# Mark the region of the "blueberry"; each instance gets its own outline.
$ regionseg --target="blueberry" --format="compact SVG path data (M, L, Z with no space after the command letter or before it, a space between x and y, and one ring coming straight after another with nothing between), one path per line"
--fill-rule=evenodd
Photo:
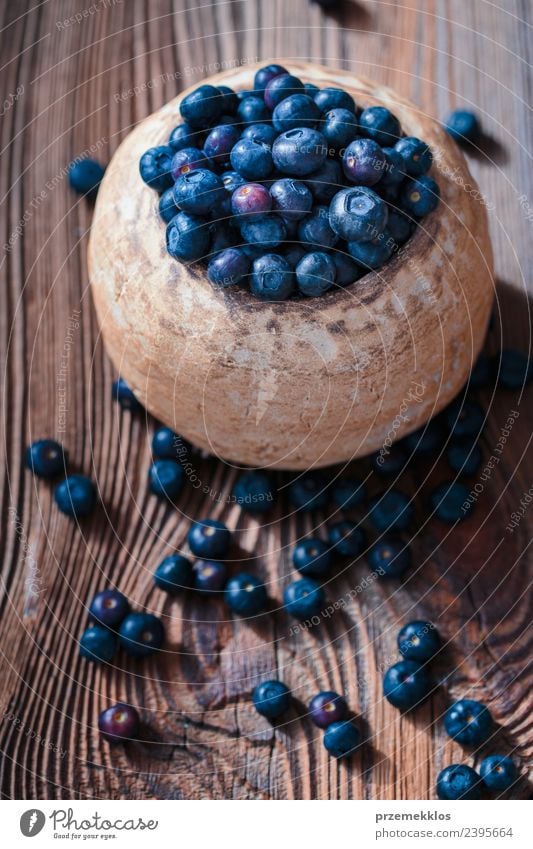
M269 719L276 719L289 710L291 703L291 694L289 688L279 680L268 680L258 685L254 690L252 696L252 700L255 708L259 714Z
M285 251L284 256L288 262L292 269L296 270L296 267L300 261L306 254L304 247L300 243L296 243L289 246Z
M310 83L304 83L304 87L305 93L306 93L314 98L315 96L319 91L320 90L318 86L314 84Z
M187 147L181 149L174 154L171 164L171 174L174 181L178 179L181 175L186 174L193 170L198 168L209 169L210 165L209 161L205 153L197 148L191 147Z
M293 551L292 560L295 569L305 576L318 577L323 577L327 575L331 566L331 553L327 544L318 538L308 538L297 543Z
M343 509L350 509L362 503L366 497L366 488L365 484L361 479L352 477L338 478L332 486L331 495L332 500L336 507Z
M296 275L299 291L308 296L320 296L330 289L334 284L336 271L334 262L330 256L322 252L311 252L302 258L296 269Z
M396 444L387 449L383 449L372 456L371 463L373 470L379 475L383 477L396 477L404 470L407 462L407 456L405 450L400 444Z
M328 149L326 140L319 131L306 127L289 130L279 135L272 147L272 156L275 167L282 172L294 177L309 175L320 167L326 158Z
M424 456L431 456L440 450L445 436L443 425L442 418L438 417L429 421L423 426L405 437L402 442L409 453L413 453Z
M270 81L277 76L288 75L288 71L283 66L272 63L260 69L255 73L254 80L254 91L263 92Z
M98 625L94 625L83 632L79 642L79 646L80 656L92 662L110 663L113 659L116 647L116 640L114 635L108 628Z
M346 147L350 142L354 140L357 134L357 120L355 114L347 109L340 108L336 108L328 111L325 115L322 123L320 129L329 144L336 149L341 149Z
M432 490L430 497L431 510L435 512L438 519L448 524L454 524L466 518L471 510L472 506L469 501L469 489L463 484L456 481L450 480L442 483Z
M400 578L410 568L412 561L411 552L409 546L400 537L393 535L385 535L370 547L368 554L368 560L370 568L383 578Z
M531 381L533 377L533 368L529 359L525 354L520 351L513 349L504 349L501 353L499 361L497 364L497 380L500 387L513 390L521 389Z
M481 129L479 121L476 115L472 112L468 110L458 109L449 114L444 123L444 128L449 135L456 141L460 143L468 142L472 143L476 141L480 135Z
M198 216L188 214L180 211L169 223L166 230L166 244L168 253L174 258L183 261L195 261L206 255L209 248L210 236L205 220Z
M225 216L218 220L214 220L209 227L211 241L209 255L211 258L227 248L231 247L235 247L239 239L239 235L236 230L236 228L232 226L233 218L230 214L230 210L227 211L231 221L222 220Z
M65 473L68 459L68 455L61 444L51 439L42 439L34 442L26 448L25 457L25 461L26 467L39 477L46 478L53 478L61 473Z
M258 180L265 179L271 173L273 166L273 160L271 148L268 144L258 140L246 138L241 138L235 145L231 152L230 157L232 168L247 180Z
M440 800L477 800L481 798L481 794L480 790L481 780L477 772L466 764L452 764L441 771L437 778L437 795Z
M195 590L205 595L211 595L218 596L223 591L227 581L227 569L223 562L211 560L202 560L195 563L193 569L193 585Z
M96 501L96 490L92 481L87 477L83 475L72 475L57 485L54 491L54 498L58 507L63 513L72 518L80 518L88 515L94 508Z
M126 597L120 591L113 589L106 589L96 594L91 603L89 609L89 614L92 620L98 623L99 625L113 629L117 627L124 618L130 611L130 605Z
M397 489L390 489L381 495L376 496L370 501L369 510L370 519L375 528L380 532L385 532L393 530L404 530L408 528L414 517L414 511L410 497L405 493Z
M119 628L119 643L130 656L141 657L149 656L160 648L164 642L165 634L164 626L159 618L153 614L137 612L132 612L124 618Z
M402 660L390 667L385 674L383 681L383 690L385 698L395 707L403 711L411 710L424 701L429 695L431 688L431 683L428 675L424 668L412 660Z
M193 584L193 571L191 563L186 557L175 553L164 558L158 566L154 573L153 579L156 586L171 595L177 595L187 589L191 588Z
M244 129L241 137L244 139L249 139L265 143L271 148L278 135L278 133L271 124L253 124Z
M359 241L350 241L348 244L348 249L353 258L362 266L371 270L379 268L385 264L390 258L394 252L396 246L394 241L387 230L385 229L380 235L370 241L363 242Z
M469 378L468 384L469 388L476 389L482 389L490 386L493 384L494 376L493 360L488 356L480 355L474 365Z
M145 183L158 192L162 192L166 189L171 187L173 180L171 172L172 161L174 154L174 150L169 146L158 146L149 149L141 156L139 167L141 177Z
M171 429L165 426L158 427L153 435L151 445L153 456L158 459L170 459L183 461L187 456L190 448L189 443Z
M233 494L236 501L244 511L254 515L263 514L269 510L275 498L274 491L268 474L260 470L250 470L243 473L237 481L233 490Z
M221 85L216 87L221 96L221 101L223 117L226 116L230 116L235 112L236 112L240 101L235 91L231 88L225 85Z
M300 476L289 485L288 490L288 495L290 503L299 510L306 511L323 508L327 506L329 495L327 485L325 480L321 475L313 473L307 473Z
M112 396L115 401L117 401L122 409L128 410L132 411L142 409L142 406L129 386L123 378L118 378L112 385Z
M315 94L314 100L321 113L326 113L333 109L345 109L355 114L357 113L357 108L351 95L340 89L332 87L326 87Z
M322 691L313 697L309 705L309 714L314 724L320 728L324 729L333 724L345 720L348 712L348 707L344 698L340 695L332 691Z
M281 101L275 108L272 115L273 124L275 129L279 134L293 128L308 126L314 126L320 117L320 113L312 98L305 94L293 94Z
M335 278L337 286L341 287L345 287L357 281L365 274L365 270L350 256L340 250L336 247L332 253L332 258L334 262L336 270L336 274Z
M295 180L288 178L284 178L274 182L270 188L270 193L272 200L274 210L285 217L292 220L298 220L302 218L311 211L313 203L313 197L308 187L301 181Z
M345 175L350 182L363 186L371 186L379 182L386 167L386 159L380 146L370 139L358 138L351 142L343 153L342 164Z
M264 121L270 120L270 114L269 110L261 96L250 95L241 100L238 107L237 114L241 122L245 124L255 124Z
M405 177L405 168L403 158L399 152L394 148L384 147L383 152L385 159L385 165L379 185L380 190L384 188L393 190L400 186Z
M235 171L226 171L222 176L222 181L225 189L231 196L237 188L246 184L246 180L239 174Z
M330 204L329 213L330 226L340 237L350 242L355 241L365 242L370 241L383 232L387 224L388 216L388 206L372 189L365 187L343 189L337 193Z
M230 609L235 613L245 616L253 616L265 610L267 605L268 600L265 586L256 577L246 573L241 573L231 578L226 585L225 590L225 599Z
M301 242L315 246L328 249L334 247L338 240L338 236L331 227L328 210L326 206L319 205L315 207L311 213L299 223L298 231L298 235Z
M426 173L431 167L433 160L432 154L426 143L415 137L403 137L394 146L395 150L400 153L403 159L405 170L409 175L417 177Z
M251 287L251 291L255 296L266 300L279 301L287 299L293 293L295 286L295 276L287 260L278 254L266 254L254 260Z
M385 146L391 146L396 142L401 134L401 129L399 121L387 108L380 106L371 106L363 110L359 117L359 128L360 134L371 139L380 145Z
M224 96L215 86L204 84L185 97L180 104L180 113L185 122L195 129L204 129L215 123L218 117L222 114L222 110L224 105Z
M192 553L198 557L209 559L216 558L221 558L225 556L229 550L231 539L231 533L225 524L221 521L209 519L205 519L192 524L188 534L188 543Z
M469 747L477 747L484 743L494 730L492 717L487 707L479 701L468 699L463 699L453 704L446 712L444 716L444 726L448 735L462 745Z
M133 706L122 703L118 703L102 711L99 716L98 723L99 731L106 740L112 743L123 743L135 739L139 729L140 721L138 712Z
M221 168L225 167L229 164L231 151L234 146L239 139L240 133L236 127L231 125L219 125L211 130L206 139L204 145L203 152L213 167L217 168ZM196 167L206 167L203 164Z
M273 112L276 106L287 97L299 93L304 94L304 87L302 82L296 77L290 74L276 75L267 83L264 93L264 101L269 110Z
M313 196L316 203L321 204L329 204L333 198L344 184L341 166L338 161L328 158L323 162L318 169L307 175L305 181Z
M325 594L322 588L318 582L310 578L303 578L289 584L285 589L283 595L284 606L287 612L295 618L303 620L320 614L325 604Z
M331 724L326 730L324 734L323 741L325 747L329 754L338 759L351 756L361 744L361 735L359 730L351 721L339 721Z
M430 177L425 175L408 181L401 195L400 203L403 209L418 218L428 215L431 212L438 206L440 198L440 190L438 184Z
M68 171L69 181L72 188L78 193L82 195L86 195L92 199L96 196L100 183L103 178L105 171L104 167L94 160L89 158L83 158L78 160L74 160L69 166Z
M251 269L251 264L250 260L240 248L230 247L219 252L208 264L207 275L209 280L214 286L219 287L226 288L240 283L249 276Z
M400 211L389 208L387 224L387 229L391 236L397 244L401 245L407 241L411 234L413 227L412 219L408 218L405 214Z
M256 218L261 217L270 211L272 207L272 198L268 189L263 185L259 183L244 183L235 189L231 198L231 207L234 215L246 219Z
M449 444L447 448L447 459L451 468L455 473L470 476L474 476L479 470L483 461L483 454L479 445L471 439L468 438L464 439L453 439Z
M189 214L198 215L208 215L213 207L224 199L224 186L220 177L209 170L204 168L197 168L181 175L174 184L174 200L179 209Z
M330 545L334 552L343 557L357 557L364 551L366 544L366 535L363 528L358 525L354 522L349 520L342 520L330 526L328 530L328 540Z
M494 754L483 759L480 765L480 775L483 782L487 788L493 791L501 791L509 789L516 781L518 777L518 771L514 762L510 756Z
M243 240L247 243L271 250L279 246L286 239L286 228L282 219L276 215L265 215L259 219L245 220L240 221L240 229Z
M461 399L457 399L448 406L445 412L445 420L454 437L479 437L484 425L486 417L484 410L479 404L473 401Z
M174 152L188 147L196 147L200 145L202 140L202 134L195 130L190 125L183 123L176 126L172 131L169 138L168 145Z
M151 492L160 497L165 497L169 499L174 499L179 495L183 487L184 479L185 475L182 467L179 463L172 459L157 459L151 466L149 470L149 484Z
M169 188L162 193L159 200L158 208L159 214L163 221L168 224L170 221L179 211L174 202L173 189Z
M440 648L440 640L438 632L433 624L429 622L421 620L415 620L406 624L398 633L397 642L400 653L404 658L421 663L432 659L438 652Z

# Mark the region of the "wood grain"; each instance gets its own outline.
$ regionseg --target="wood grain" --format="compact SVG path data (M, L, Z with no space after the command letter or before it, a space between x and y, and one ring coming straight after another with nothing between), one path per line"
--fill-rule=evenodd
M3 92L11 97L2 114L2 307L0 314L2 365L2 578L0 589L2 672L1 708L2 794L9 798L433 798L436 773L446 764L470 757L444 735L440 717L449 697L470 694L486 700L501 726L494 748L513 749L526 775L532 752L530 512L525 514L512 534L505 529L532 481L531 436L532 393L482 392L489 414L482 444L487 458L494 452L511 411L519 412L498 463L484 484L473 517L452 532L427 516L427 492L447 471L442 460L409 468L401 485L418 494L414 569L402 586L371 582L360 593L353 589L370 575L364 559L345 570L327 589L330 600L348 597L346 607L309 632L291 633L291 624L279 610L255 625L229 619L218 602L170 601L152 587L151 573L165 553L183 544L191 516L220 516L238 531L236 555L267 580L275 602L290 576L289 546L332 515L290 516L284 489L267 525L261 526L228 500L237 471L205 458L194 458L198 476L209 492L189 487L174 510L148 494L146 476L153 421L119 412L109 399L114 372L103 351L89 295L85 256L92 209L69 192L63 170L72 157L97 145L96 156L106 162L130 128L185 87L217 70L215 64L280 56L342 67L392 86L437 118L457 103L473 104L481 115L488 139L470 163L487 201L495 206L490 218L499 281L495 317L486 348L493 353L504 343L530 349L531 233L531 140L530 8L526 1L500 5L479 0L342 3L331 18L303 0L251 0L203 5L164 2L115 2L66 25L67 19L85 7L82 1L33 3L2 4ZM96 589L115 583L138 605L162 614L169 633L167 650L143 665L118 659L115 669L93 669L78 659L77 640L86 620L85 606ZM381 699L381 670L396 658L395 633L414 614L433 618L449 645L437 672L442 686L413 719L401 717ZM22 470L23 450L30 438L61 435L76 468L93 474L104 506L78 528L55 510L49 487ZM327 757L318 734L303 715L311 694L322 687L344 690L369 739L352 764L336 764ZM98 712L118 697L142 706L146 742L112 750L99 742L96 727ZM248 700L253 683L271 672L285 679L299 700L286 722L274 728L256 717ZM359 466L373 491L379 488L364 462ZM525 779L514 795L531 795Z

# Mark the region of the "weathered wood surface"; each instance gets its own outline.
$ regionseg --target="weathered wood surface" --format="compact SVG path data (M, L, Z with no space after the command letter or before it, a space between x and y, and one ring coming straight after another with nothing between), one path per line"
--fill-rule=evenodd
M487 701L502 728L493 747L515 751L525 773L532 754L531 609L529 544L532 513L527 511L512 534L506 528L532 481L530 446L532 392L481 394L490 411L483 441L486 457L493 453L511 411L519 412L497 465L483 485L474 516L453 532L426 517L427 490L446 473L443 461L409 470L403 484L413 492L420 489L414 546L416 567L402 586L372 582L318 628L292 635L286 617L279 611L255 626L227 618L218 602L170 601L152 587L151 573L164 554L183 543L190 516L214 515L239 529L240 555L268 580L276 600L290 572L288 544L326 519L324 515L288 518L284 496L263 528L226 500L237 472L216 462L198 459L197 475L209 491L189 488L178 503L184 515L149 496L146 479L152 422L120 413L109 399L114 372L102 349L88 289L85 255L91 210L68 191L63 169L73 156L90 148L105 162L133 125L184 87L216 70L218 64L280 55L348 68L395 87L430 115L441 116L456 103L474 104L490 138L470 166L490 204L498 283L494 325L486 347L495 352L502 339L527 351L530 345L531 237L531 6L526 2L344 2L330 18L302 0L256 0L211 5L110 0L78 21L70 17L88 7L82 2L22 2L2 4L3 84L1 181L3 254L1 328L3 425L1 635L2 667L1 708L2 794L10 798L433 798L435 775L446 763L469 758L443 734L441 715L449 696L475 695ZM95 590L115 583L137 603L162 614L170 634L166 653L143 665L118 660L115 669L90 668L78 658L77 639L86 621L85 605ZM400 717L381 697L381 670L396 658L395 634L412 615L431 616L450 645L437 671L444 685L413 719ZM61 435L76 467L95 476L104 507L78 528L57 512L48 486L23 472L23 445L43 435ZM301 714L311 694L326 687L345 691L370 740L351 765L340 765L327 758L319 734ZM118 697L143 706L147 742L112 751L99 743L96 727L98 712ZM248 697L258 675L279 674L293 689L300 702L284 724L273 729L255 716ZM350 595L369 573L363 559L327 588L331 600ZM531 795L525 780L515 795Z

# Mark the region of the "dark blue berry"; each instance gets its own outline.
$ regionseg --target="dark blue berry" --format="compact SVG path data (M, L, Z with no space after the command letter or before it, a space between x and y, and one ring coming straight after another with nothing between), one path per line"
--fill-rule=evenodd
M239 103L239 99L235 91L231 88L225 85L221 85L216 87L221 96L222 111L223 115L230 116L237 110Z
M340 149L345 148L350 142L354 140L357 134L357 120L353 112L342 108L335 108L326 113L320 127L320 129L327 141L333 148Z
M518 777L518 771L514 762L510 756L494 754L486 757L482 761L479 769L481 778L488 789L492 791L501 791L509 789L516 781Z
M437 778L437 795L440 800L454 801L455 800L479 800L481 797L481 779L477 772L466 764L452 764L441 771Z
M236 127L231 125L219 125L211 130L205 141L203 151L206 156L213 167L218 168L222 168L229 164L231 151L234 146L239 139L240 133ZM206 167L202 165L197 167Z
M116 639L113 633L106 627L100 625L96 625L87 629L82 635L79 642L79 646L80 656L92 662L110 663L114 656L116 648Z
M474 401L459 399L450 404L445 411L445 420L453 436L458 438L469 437L474 438L479 437L484 425L486 418L485 412L481 406Z
M281 133L296 127L314 126L320 117L320 113L312 98L305 94L293 94L281 101L275 108L272 115L273 125L277 132Z
M150 490L157 496L172 499L176 498L182 490L185 476L182 466L176 461L172 459L157 459L151 466L149 470L149 482Z
M209 519L194 522L188 533L188 543L192 553L198 557L209 559L221 558L225 556L229 550L231 539L231 533L225 524L221 521Z
M389 211L387 223L387 229L391 236L397 244L401 245L409 238L413 229L413 221L403 213L389 207Z
M371 106L363 110L358 118L360 134L373 140L382 146L393 146L401 134L401 128L398 120L386 107L378 106Z
M240 229L243 240L247 243L271 250L279 246L286 238L287 230L284 222L281 217L272 214L270 215L265 215L258 219L252 218L251 220L243 219L240 223Z
M89 607L89 614L92 619L100 625L113 629L117 627L124 618L130 611L130 605L126 597L120 591L113 589L108 589L100 592L95 595Z
M379 185L380 190L383 188L393 189L399 186L405 178L405 168L403 158L399 152L395 148L389 147L384 147L383 152L385 159L385 165Z
M390 258L394 252L395 248L395 243L386 228L380 235L370 241L363 242L359 241L352 241L348 242L348 249L353 258L362 266L368 269L377 269L384 265Z
M322 295L332 287L335 281L336 268L332 258L324 252L310 252L303 257L296 269L296 275L299 291L310 297Z
M261 470L251 470L243 473L236 482L233 492L236 503L238 503L244 511L254 515L263 514L269 510L275 499L275 493L269 475Z
M68 173L70 185L76 192L82 195L86 195L92 199L96 196L100 183L103 178L105 171L104 167L94 160L87 158L73 161L69 166Z
M326 158L317 170L306 176L305 181L313 196L316 203L321 204L329 204L333 198L344 184L341 166L337 160Z
M323 135L314 129L303 127L289 130L279 135L272 147L272 156L275 167L282 172L294 177L309 175L320 167L326 158L328 150L327 143Z
M314 99L321 113L326 113L333 109L345 109L355 114L357 113L357 108L354 100L351 95L344 90L332 87L326 87L315 94Z
M152 454L155 458L160 459L185 460L190 449L189 443L171 429L165 426L156 429L153 435L151 444Z
M365 484L361 479L352 477L338 478L333 485L331 491L331 498L334 504L339 508L348 510L362 503L366 497L366 488Z
M315 96L319 91L320 90L318 86L314 84L310 83L304 83L304 89L306 93L314 98Z
M222 113L224 102L224 96L215 86L204 84L185 97L180 104L180 113L185 122L195 129L204 129L215 123L217 119Z
M311 213L307 216L299 223L298 232L298 236L301 242L315 246L328 249L334 247L338 240L338 236L331 227L328 210L326 206L319 205L314 207Z
M407 456L405 450L400 444L396 444L387 449L383 448L382 450L371 457L371 464L374 471L382 477L397 477L405 468L407 461Z
M444 123L444 128L449 135L456 141L460 143L468 142L472 143L476 141L481 133L481 129L479 121L476 115L472 112L468 110L458 109L449 114Z
M174 184L174 199L177 206L186 213L194 215L208 215L214 206L222 201L225 195L225 188L220 177L206 168L197 168L181 175Z
M253 124L245 128L242 133L242 139L250 139L264 143L271 147L278 135L278 133L271 124Z
M169 138L168 145L174 152L188 147L199 147L202 141L203 135L187 124L183 123L176 126L172 131Z
M284 178L274 182L270 187L270 193L273 204L273 209L278 213L291 220L298 220L302 218L311 211L313 203L313 196L306 184L301 181L288 178Z
M235 613L245 616L253 616L265 610L267 605L268 600L265 585L254 576L246 573L241 573L229 579L225 588L225 600L230 609Z
M247 180L261 180L266 178L271 173L273 166L273 160L272 151L269 145L259 140L252 138L241 138L235 145L231 152L230 157L232 168Z
M431 682L425 669L412 660L402 660L390 667L385 674L383 681L383 690L385 698L395 707L403 711L411 710L423 702L429 695L431 688Z
M306 251L303 246L298 243L296 243L289 246L284 253L284 256L289 263L292 269L296 270L296 267L302 258L306 255Z
M330 545L334 552L343 557L357 557L364 551L366 544L366 535L363 528L358 525L354 522L349 520L342 520L328 527L328 540Z
M290 503L299 510L308 511L325 507L328 503L329 495L327 484L325 480L320 474L311 473L307 473L300 476L289 485L288 490L288 495Z
M164 191L160 197L158 206L159 214L163 221L168 224L170 221L179 211L175 204L174 200L173 189L169 188Z
M400 202L403 209L414 216L418 218L428 215L431 212L438 206L440 198L440 190L438 184L430 176L425 175L408 181L400 197Z
M344 698L340 695L332 691L322 691L313 697L309 705L309 714L314 724L320 728L324 729L336 722L341 722L346 718L348 711L348 707Z
M175 153L172 159L171 168L172 180L177 180L181 175L186 174L193 170L198 168L209 169L210 165L209 161L205 153L197 148L191 147L187 147L181 149Z
M345 175L350 182L363 186L371 186L379 182L386 167L386 159L380 146L370 139L358 138L349 144L342 157L342 164Z
M186 590L191 588L193 584L193 570L191 562L185 557L175 553L164 558L155 571L153 576L155 585L166 592L171 595L177 595Z
M349 242L354 241L366 242L370 241L383 232L387 224L388 216L388 206L372 189L365 187L342 189L335 195L330 205L329 212L330 227L342 238Z
M134 612L125 617L119 628L119 643L130 656L141 657L149 656L160 648L164 642L165 632L163 624L157 616L148 613Z
M252 698L254 706L258 713L269 719L276 719L288 711L291 705L291 694L289 688L279 680L271 680L260 683L253 691Z
M139 715L137 711L133 706L122 703L118 703L110 707L100 713L98 721L98 727L101 734L108 742L115 743L124 743L135 739L139 730L140 722Z
M266 254L254 260L251 287L251 291L255 296L266 300L279 301L287 299L293 292L295 288L295 276L287 260L278 254Z
M386 535L371 546L368 553L368 560L371 570L376 572L380 577L387 578L400 578L410 568L412 561L411 552L407 543L403 541L400 537L392 535Z
M227 581L227 569L223 562L211 560L202 560L195 563L193 569L193 585L195 590L205 595L212 595L219 596L224 589Z
M332 560L330 549L326 543L319 538L308 538L297 543L293 551L292 560L295 569L305 576L318 577L323 577L327 575L330 569Z
M334 262L336 270L336 275L335 280L337 286L342 287L348 286L360 279L365 274L365 270L350 256L340 250L336 247L332 253L332 258Z
M533 368L527 355L516 349L503 349L499 359L496 364L497 368L497 381L499 386L511 390L521 389L531 381L533 377Z
M491 386L494 380L494 365L492 359L488 356L480 355L477 360L471 372L468 383L469 388L476 389L482 389Z
M26 466L36 475L43 478L52 478L66 471L68 456L62 445L56 441L51 439L42 439L34 442L26 448L25 459Z
M417 620L408 623L398 632L397 642L400 653L404 658L421 663L430 660L436 655L440 648L440 640L438 632L433 624L422 620Z
M418 177L426 173L430 168L432 164L433 158L430 150L426 143L415 137L405 137L397 141L394 146L395 150L400 153L403 159L406 173L412 176Z
M469 747L478 747L486 741L494 729L492 717L487 707L479 701L468 699L463 699L453 704L446 712L444 716L444 726L448 735L462 745Z
M473 476L477 473L481 466L483 461L483 453L480 447L475 441L470 438L464 439L453 439L449 444L447 448L447 460L452 470L458 474L463 474L469 476Z
M430 497L430 502L432 510L440 520L448 524L453 524L466 518L473 507L469 502L469 489L463 484L453 480L449 480L442 483L432 490Z
M222 176L222 180L225 190L232 195L237 188L246 184L245 179L239 174L235 171L226 171Z
M351 722L346 720L332 723L326 730L324 734L323 741L325 747L329 754L338 759L351 756L361 744L361 735L359 729Z
M320 614L325 604L325 595L324 591L318 582L310 578L303 578L290 584L284 589L283 598L285 608L288 613L297 619L304 620Z
M288 71L283 66L273 63L260 69L255 73L254 80L254 90L263 93L268 83L274 78L278 76L287 75Z
M261 217L270 211L272 207L272 198L268 189L263 185L259 183L244 183L235 189L231 198L231 207L234 215L246 219Z
M408 528L412 521L414 516L414 511L410 497L405 493L397 489L390 489L381 495L375 496L371 501L369 507L369 513L370 519L375 528L380 532L385 532L395 530L404 530Z
M423 456L432 456L440 450L445 437L445 433L442 418L438 417L431 420L422 427L405 437L402 442L409 453L414 453Z
M219 252L208 264L207 275L210 282L215 286L225 288L238 284L249 277L251 269L251 261L240 248L230 247Z
M304 94L304 85L298 78L290 74L277 75L268 82L265 88L264 95L264 101L269 110L273 111L278 104L286 98L294 94L300 93Z
M183 212L179 212L169 223L166 230L166 244L168 253L174 258L183 261L195 261L205 256L209 249L210 233L205 221L201 217Z
M172 186L173 180L171 172L172 162L174 151L170 146L159 146L148 149L141 157L139 167L141 177L146 184L157 191L162 192L166 189Z
M132 411L142 409L142 406L129 386L123 378L119 378L112 384L112 396L114 400L118 402L121 408Z
M250 95L241 100L238 107L237 114L240 121L245 124L255 124L264 121L270 120L270 114L269 110L261 96Z
M54 496L57 506L63 513L72 518L80 518L88 515L94 508L96 501L96 490L92 481L87 477L83 475L72 475L57 485L54 491Z

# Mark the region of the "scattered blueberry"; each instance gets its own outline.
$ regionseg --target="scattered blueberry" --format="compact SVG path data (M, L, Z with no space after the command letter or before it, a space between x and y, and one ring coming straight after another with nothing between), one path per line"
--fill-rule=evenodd
M359 729L351 722L347 720L332 723L326 730L324 734L323 741L325 747L329 754L338 759L351 756L361 744L361 735Z
M493 730L493 722L490 712L486 706L480 702L470 699L463 699L452 705L446 712L444 716L444 724L447 734L462 745L470 747L478 747L486 741Z
M225 588L225 599L230 609L237 614L245 616L253 616L265 610L267 605L268 600L265 585L254 576L246 573L240 573L229 579Z
M309 714L314 724L320 728L324 729L334 723L341 722L345 719L348 713L348 707L344 698L340 695L332 691L322 691L313 697L309 705Z
M339 508L349 510L365 501L366 495L366 487L364 481L358 478L350 477L346 477L337 479L331 488L331 498L334 504Z
M89 614L92 619L100 625L108 628L115 629L130 611L130 605L126 597L120 591L113 589L106 589L96 594L91 603L89 609Z
M177 461L170 459L158 459L152 465L149 470L149 483L150 489L156 496L173 499L179 496L183 486L185 475L182 467Z
M57 485L54 491L54 496L57 506L63 513L72 518L80 518L88 515L94 508L96 501L96 490L92 481L87 477L83 475L72 475Z
M442 419L438 417L429 421L422 427L407 436L403 439L402 443L409 453L414 453L423 456L431 456L438 452L444 440L445 436Z
M407 457L404 448L399 444L394 444L389 448L381 451L373 455L371 459L371 464L374 471L379 475L383 477L396 477L404 470L407 463Z
M186 590L191 588L193 584L193 570L191 562L186 557L176 554L165 557L154 572L154 582L156 586L171 595L177 595Z
M82 635L79 642L80 655L87 660L93 662L110 663L113 659L116 648L116 639L112 632L107 628L99 625L94 625L86 630Z
M397 638L397 641L400 653L404 658L421 663L430 660L436 655L440 648L440 640L438 632L433 624L429 622L421 620L416 620L406 624L400 631Z
M495 754L486 757L482 761L479 769L481 778L488 789L492 791L503 791L509 789L516 781L518 777L518 771L514 762L510 756Z
M497 377L498 385L504 388L514 390L521 389L531 381L533 377L533 368L527 355L515 349L504 349L501 353L499 360L497 358Z
M293 481L288 488L288 495L290 503L299 510L308 511L321 508L327 506L329 496L328 487L326 482L322 475L313 473L305 473Z
M385 535L370 547L368 554L368 559L370 568L383 578L400 578L410 567L412 563L411 551L408 544L399 537L394 535Z
M165 636L164 626L159 618L153 614L137 612L133 612L126 616L121 623L119 629L119 643L129 655L136 657L144 657L152 654L162 646Z
M307 539L299 541L293 550L292 561L295 569L305 576L318 577L323 577L327 575L330 569L331 563L331 551L327 544L319 538L312 537Z
M402 660L390 667L385 674L383 681L383 691L386 699L395 707L403 711L408 711L416 707L428 697L431 689L431 683L428 675L424 668L412 660Z
M283 594L284 606L288 613L296 618L303 620L321 613L325 603L325 594L322 588L318 582L310 578L303 578L288 585L285 589Z
M138 712L133 706L122 703L118 703L102 711L99 715L98 726L100 732L105 739L112 743L123 743L135 739L139 729L140 721Z
M119 378L112 384L112 395L114 400L117 401L122 409L134 411L142 408L142 406L129 386L124 379Z
M183 460L187 455L190 446L185 440L171 429L165 426L161 426L155 430L152 438L151 447L153 456L158 459L166 459Z
M463 484L457 481L452 480L441 483L431 493L430 498L431 508L439 519L444 522L450 524L454 524L467 518L472 509L472 505L469 501L470 490Z
M467 765L463 764L452 764L441 771L437 778L437 795L440 800L477 800L481 798L481 794L480 789L481 781L480 777L476 771Z
M482 389L490 386L493 384L494 376L494 365L492 359L488 356L484 355L480 355L475 363L470 375L468 383L468 386L473 389Z
M334 552L342 557L357 557L364 551L366 544L366 535L364 529L355 522L348 520L343 520L331 525L328 529L328 541Z
M74 160L69 166L68 173L70 185L76 192L82 195L87 195L90 199L94 199L98 191L99 185L104 176L105 170L97 161L89 158L83 158L78 160Z
M469 476L473 476L480 470L483 460L483 453L479 445L473 440L468 438L451 440L447 448L447 459L451 468L455 473Z
M276 719L288 711L291 705L291 694L289 688L279 680L268 680L258 685L253 691L252 698L254 706L258 713L269 719Z
M188 534L188 544L193 554L198 557L208 559L223 558L227 553L229 549L231 540L231 533L225 524L221 521L209 519L195 522L191 527Z
M62 473L65 473L68 460L68 456L62 445L57 441L50 439L42 439L34 442L26 448L25 459L25 463L26 467L39 477L46 478L52 478Z
M407 494L397 489L389 489L388 491L373 498L370 503L369 508L369 513L370 519L377 531L384 532L395 530L406 530L412 522L414 516L414 512L411 499Z
M449 135L456 141L460 143L468 142L473 143L479 138L481 131L480 123L476 115L471 111L462 109L458 109L449 114L444 123L444 128Z
M251 470L243 473L236 482L233 492L236 502L241 506L244 511L253 515L266 513L270 508L275 499L274 489L268 474L260 470Z
M194 589L203 594L212 595L218 595L223 591L227 581L227 569L223 562L211 560L200 560L194 563L193 572L193 585Z

